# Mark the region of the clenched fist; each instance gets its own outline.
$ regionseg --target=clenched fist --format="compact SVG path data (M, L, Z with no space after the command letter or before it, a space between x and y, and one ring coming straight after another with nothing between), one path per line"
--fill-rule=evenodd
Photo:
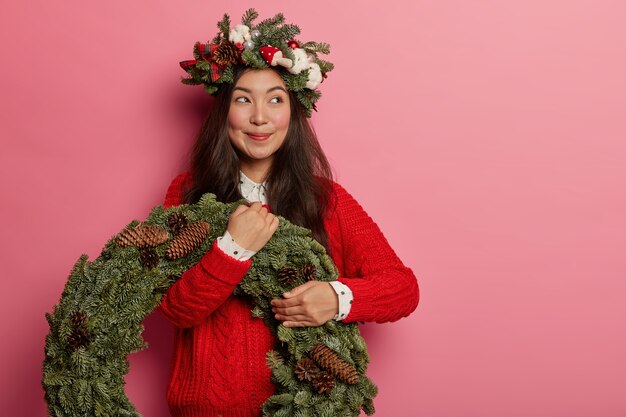
M260 202L255 202L249 206L241 205L232 213L229 219L227 230L237 244L245 249L257 252L266 244L277 229L279 224L279 219L268 211Z

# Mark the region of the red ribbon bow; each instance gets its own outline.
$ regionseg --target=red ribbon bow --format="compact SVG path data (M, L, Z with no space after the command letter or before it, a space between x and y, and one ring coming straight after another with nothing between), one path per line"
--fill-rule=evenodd
M209 49L208 54L206 50L208 45L199 43L197 45L197 49L202 59L210 62L211 68L211 78L213 82L218 80L222 74L222 69L213 61L209 59L213 53L219 46L215 44L209 44ZM191 67L195 66L199 61L195 59L193 60L186 60L179 63L182 69L186 71Z

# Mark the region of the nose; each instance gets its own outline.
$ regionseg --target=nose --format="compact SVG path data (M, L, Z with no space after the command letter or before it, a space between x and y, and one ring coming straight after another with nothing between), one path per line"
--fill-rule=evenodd
M265 109L262 103L256 103L254 106L253 112L251 115L250 122L255 125L262 125L266 123L267 123L267 116L265 113Z

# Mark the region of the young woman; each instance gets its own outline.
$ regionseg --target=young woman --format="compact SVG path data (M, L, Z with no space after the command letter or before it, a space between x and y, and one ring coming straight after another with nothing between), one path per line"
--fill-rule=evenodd
M188 270L165 294L159 310L176 326L174 354L168 392L168 402L173 416L257 416L261 414L261 406L274 390L265 354L274 347L274 337L261 319L252 317L250 303L231 294L254 262L254 255L269 241L279 224L276 214L313 231L314 236L329 252L339 271L339 279L334 282L309 281L272 302L275 318L285 326L319 326L330 320L390 322L405 317L417 307L419 293L415 275L398 258L377 226L350 194L332 179L331 170L307 117L318 95L315 89L332 66L318 58L316 52L325 53L327 45L308 42L301 47L293 38L294 31L285 31L281 14L254 27L248 11L241 24L232 28L223 19L221 32L210 45L195 44L195 60L180 63L192 77L185 81L190 84L203 83L208 91L215 94L215 103L202 128L192 154L189 171L176 177L167 191L165 206L197 202L204 193L214 193L219 201L231 202L246 198L251 205L240 205L231 215L225 235L218 239L197 265ZM268 55L268 46L281 52Z

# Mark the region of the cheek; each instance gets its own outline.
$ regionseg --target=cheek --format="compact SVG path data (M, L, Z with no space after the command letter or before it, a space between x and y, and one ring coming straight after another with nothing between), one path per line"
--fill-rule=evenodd
M243 125L244 118L241 112L234 111L230 110L227 119L228 125L229 132L231 130L239 130L244 124Z
M274 122L275 127L278 129L283 130L287 130L289 126L290 120L290 113L291 112L287 111L285 112L281 112L275 115Z

